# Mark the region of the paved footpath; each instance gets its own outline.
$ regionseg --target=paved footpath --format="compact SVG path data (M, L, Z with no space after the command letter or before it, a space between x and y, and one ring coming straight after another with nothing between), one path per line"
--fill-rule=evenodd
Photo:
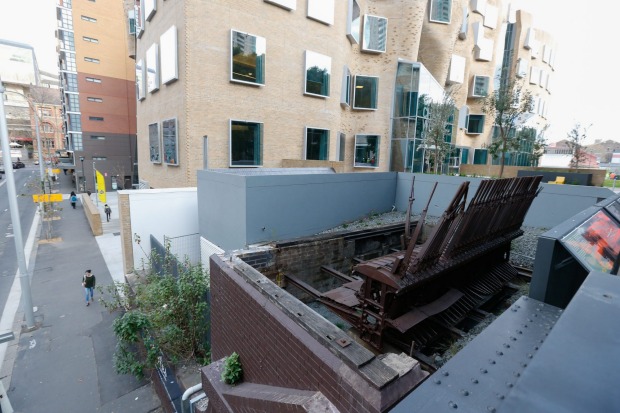
M30 332L22 332L12 350L8 350L4 362L2 380L13 408L18 413L77 412L133 413L162 412L159 400L151 384L145 381L138 382L133 376L116 374L112 365L116 342L112 327L114 317L97 300L99 293L95 293L95 303L87 307L81 282L82 275L86 269L92 269L99 286L111 285L113 281L97 239L93 235L80 203L74 211L67 200L62 204L61 219L53 222L52 240L48 243L44 237L46 222L42 223L41 238L32 255L36 255L32 278L31 289L37 328ZM67 198L71 189L69 176L60 175L58 189ZM22 311L16 318L17 331L23 319ZM116 261L121 262L120 250Z

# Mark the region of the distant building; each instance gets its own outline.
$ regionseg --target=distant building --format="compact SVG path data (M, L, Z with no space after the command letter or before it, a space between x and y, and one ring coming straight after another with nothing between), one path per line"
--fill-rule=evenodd
M564 168L570 168L573 157L573 151L567 144L565 140L548 145L545 149L544 153L540 159L539 164L540 167ZM584 152L582 154L583 159L579 164L579 168L599 168L599 162L595 154Z
M67 151L59 160L63 168L77 170L78 187L83 190L94 188L93 167L106 176L106 188L115 187L122 188L131 187L136 170L135 160L136 148L135 87L134 62L129 57L127 39L129 30L122 2L100 2L81 0L59 0L57 8L58 22L57 36L59 62Z

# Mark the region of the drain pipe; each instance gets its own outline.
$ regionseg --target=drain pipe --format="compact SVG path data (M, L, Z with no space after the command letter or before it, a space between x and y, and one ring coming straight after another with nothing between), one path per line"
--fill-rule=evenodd
M190 413L189 410L189 406L187 406L189 396L197 392L202 389L202 383L199 383L189 388L183 393L181 403L182 413Z

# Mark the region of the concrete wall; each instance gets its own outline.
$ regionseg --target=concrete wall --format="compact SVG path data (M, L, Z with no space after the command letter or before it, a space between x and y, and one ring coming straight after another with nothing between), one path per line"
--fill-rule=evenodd
M499 165L482 165L462 164L460 167L460 175L469 175L495 177L499 177ZM504 166L503 178L516 177L519 170L556 172L560 175L576 170L564 168L552 168L512 166ZM600 169L595 169L579 168L579 173L588 173L592 174L592 186L602 186L606 175L606 170Z
M250 244L307 236L365 216L372 212L381 213L391 211L396 191L396 173L348 174L279 174L269 175L267 171L254 176L252 171L247 172L231 170L198 171L198 199L200 230L202 236L225 250L238 249Z
M98 236L103 234L101 217L98 209L93 202L90 197L85 194L80 194L81 200L83 207L85 215L89 223L92 232L94 236Z
M581 186L541 184L543 189L535 199L523 223L527 226L546 228L551 228L587 208L612 195L612 191L606 188ZM435 175L399 173L396 194L395 204L398 210L406 211L411 185L412 176L415 175L415 188L413 208L414 213L419 214L426 205L434 182L439 182L427 214L434 216L440 216L462 182L469 180L470 184L468 195L468 199L472 198L476 191L482 178L471 178Z
M171 237L196 233L198 225L197 193L196 188L177 188L165 190L150 190L118 191L121 200L128 196L123 206L119 206L119 211L129 211L130 228L125 227L127 216L121 216L121 228L125 233L122 240L124 249L130 248L133 256L133 268L141 268L143 264L148 262L148 255L151 251L150 234L162 242L164 235ZM126 245L127 239L127 232L131 232L131 245ZM139 236L140 244L135 243L135 235ZM125 268L126 273L132 268Z

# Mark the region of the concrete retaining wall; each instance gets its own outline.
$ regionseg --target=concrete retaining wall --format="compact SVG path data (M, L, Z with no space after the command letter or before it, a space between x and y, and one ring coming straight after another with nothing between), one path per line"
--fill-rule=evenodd
M98 236L103 234L102 223L100 213L97 207L93 202L90 197L86 194L80 194L81 202L87 219L91 228L91 230L94 236Z

